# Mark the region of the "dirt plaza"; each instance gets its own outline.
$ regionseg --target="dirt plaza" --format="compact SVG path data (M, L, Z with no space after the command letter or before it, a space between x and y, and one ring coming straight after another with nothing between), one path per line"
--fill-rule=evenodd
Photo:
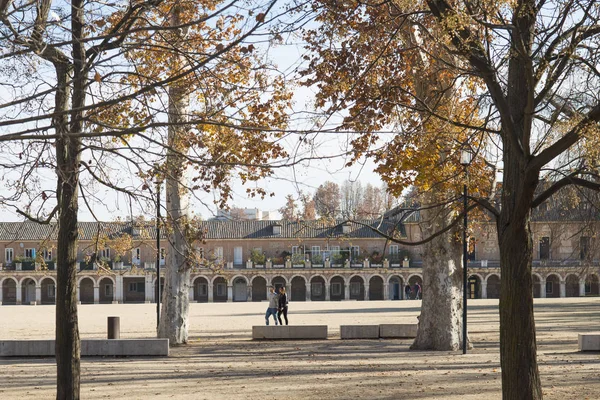
M169 358L84 358L82 362L82 382L81 395L83 399L262 399L266 398L294 399L501 399L497 300L471 300L469 307L469 332L475 348L465 355L460 352L418 352L408 350L412 340L339 340L339 325L347 324L415 323L421 301L334 302L299 302L290 304L290 324L328 324L330 340L325 341L254 342L250 340L251 326L264 323L265 303L232 303L190 304L190 345L173 349ZM535 299L538 342L538 357L546 399L600 399L600 353L577 353L577 332L600 331L600 298L572 298L568 299ZM0 399L50 399L55 397L55 363L53 359L0 359ZM101 338L106 336L106 320L109 315L121 317L121 338L150 337L154 335L156 320L156 304L129 304L125 305L84 305L79 307L81 338ZM54 306L1 306L0 311L0 339L40 339L54 337Z

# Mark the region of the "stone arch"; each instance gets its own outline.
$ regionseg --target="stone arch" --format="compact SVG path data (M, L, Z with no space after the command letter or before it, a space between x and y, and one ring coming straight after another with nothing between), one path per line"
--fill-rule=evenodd
M291 286L290 301L306 301L306 285L307 281L305 277L301 275L294 275L290 281Z
M597 274L588 274L585 281L585 292L586 296L596 296L600 295L600 280Z
M228 302L228 292L227 283L228 285L227 279L223 276L219 275L214 277L212 281L213 299L214 302Z
M391 300L402 300L405 296L405 288L404 281L402 275L389 275L387 282L388 282L389 296L388 298Z
M329 279L330 293L330 301L339 301L344 300L345 296L346 283L344 277L340 275L334 275Z
M326 289L327 281L322 275L315 275L310 278L311 296L311 301L324 301L326 297L326 292L325 294Z
M256 275L251 279L252 291L252 301L260 301L267 300L267 280L264 276Z
M469 300L470 299L482 299L482 286L483 278L480 274L476 273L469 274L467 286Z
M410 275L407 281L411 289L411 298L413 299L417 299L416 284L418 283L420 287L420 291L421 291L418 298L422 298L422 295L424 290L422 276L419 274L414 274Z
M279 288L282 287L286 287L287 289L287 284L288 284L287 280L284 276L280 275L275 275L271 280L271 286L275 287L276 291L279 292Z
M235 302L246 302L248 299L248 282L247 278L241 275L233 277L230 281L232 288L232 300Z
M24 284L25 280L30 279L37 287L38 283L37 279L32 276L28 275L27 276L21 277L20 281L19 279L19 284L22 285Z
M369 282L369 300L384 300L384 280L381 275L375 274L370 277Z
M546 293L546 297L551 298L556 298L560 297L560 282L561 278L559 274L555 273L551 273L546 277L545 286Z
M94 287L96 283L94 279L88 276L85 277L82 277L79 282L78 289L79 287L79 301L83 304L94 304Z
M99 279L98 285L99 289L99 303L104 304L111 304L115 299L114 294L115 296L115 289L116 285L114 279L109 276L104 276Z
M579 297L580 295L580 288L579 277L575 274L570 274L566 275L565 282L565 297Z
M78 278L77 282L78 288L80 285L82 280L86 279L90 279L93 283L95 286L96 282L93 276L89 275L83 275Z
M2 302L3 305L13 305L17 304L17 279L12 277L6 277L0 282L2 286L3 295ZM19 299L20 301L20 296Z
M202 275L194 277L192 282L193 290L193 300L200 303L204 303L208 302L209 286L209 278Z
M349 280L350 299L355 300L365 300L365 281L363 276L356 274L351 276Z
M36 292L37 280L32 277L27 276L22 278L20 282L21 286L21 304L29 304L32 302L36 301Z
M56 280L50 276L46 276L41 278L40 284L41 294L41 304L55 304L56 296Z
M536 273L532 273L532 277L533 287L532 286L533 293L533 297L536 298L541 298L542 294L542 286L541 282L543 282L542 276Z
M228 282L229 285L233 285L236 279L241 278L247 283L245 284L249 284L250 283L249 278L243 275L239 274L230 278Z
M487 290L487 299L499 299L500 295L500 290L501 282L500 277L497 273L493 273L486 276Z

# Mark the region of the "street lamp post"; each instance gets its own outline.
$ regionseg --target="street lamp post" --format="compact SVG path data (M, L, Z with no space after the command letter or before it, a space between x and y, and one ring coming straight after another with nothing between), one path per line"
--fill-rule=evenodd
M463 324L462 328L463 346L463 354L467 354L467 347L468 343L467 336L467 308L468 286L468 258L467 254L468 250L467 239L467 232L468 220L467 216L468 200L467 196L468 194L467 187L468 171L468 167L472 159L472 154L467 150L462 150L460 163L464 167L465 173L465 180L463 188L463 238L462 236L463 244Z
M157 328L157 332L158 332L160 320L160 311L161 293L160 270L160 258L161 254L160 239L160 220L161 216L160 209L160 192L162 181L157 180L156 185L156 196L157 194L156 203L156 267L157 275L156 286L157 284L156 293L156 306Z

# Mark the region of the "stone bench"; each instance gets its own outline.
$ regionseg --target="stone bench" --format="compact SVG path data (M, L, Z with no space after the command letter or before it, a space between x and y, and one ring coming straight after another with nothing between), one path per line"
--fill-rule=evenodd
M600 332L591 332L589 333L582 333L578 334L578 351L600 351Z
M415 338L417 335L418 324L383 324L379 325L379 338Z
M261 325L252 327L252 340L282 340L311 339L327 339L327 325L314 325L270 326Z
M341 339L378 339L380 330L379 325L340 325L340 335Z
M169 339L81 339L81 356L169 356ZM4 340L0 342L0 357L55 357L55 340Z

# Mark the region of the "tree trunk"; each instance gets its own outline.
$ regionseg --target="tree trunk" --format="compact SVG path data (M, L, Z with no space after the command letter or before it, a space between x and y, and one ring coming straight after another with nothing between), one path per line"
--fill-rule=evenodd
M182 143L182 137L188 129L183 123L187 121L189 102L188 87L182 82L177 82L169 88L169 118L168 138L169 148L167 154L166 179L167 211L167 226L169 240L168 261L165 271L165 281L162 302L163 300L158 336L164 338L168 338L171 345L187 343L188 335L189 292L190 288L190 269L188 263L188 254L189 244L186 235L188 228L188 201L189 195L185 180L186 163L184 158L178 152L185 154L187 149ZM173 27L180 24L180 8L176 5L172 12L171 23Z
M424 246L423 255L423 282L422 305L417 336L410 348L414 350L429 350L452 351L458 350L462 345L462 249L458 234L460 226L446 233L435 238ZM450 221L448 217L438 209L421 211L423 233L426 237L446 227ZM435 196L425 195L427 203L435 202Z
M525 168L519 160L511 159L511 152L506 150L504 160L505 169L501 217L498 220L498 232L502 270L501 277L500 310L500 344L503 399L509 400L524 399L531 400L542 399L541 383L536 358L536 337L533 307L532 278L532 258L533 248L530 221L531 202L537 182L537 176L528 176Z

